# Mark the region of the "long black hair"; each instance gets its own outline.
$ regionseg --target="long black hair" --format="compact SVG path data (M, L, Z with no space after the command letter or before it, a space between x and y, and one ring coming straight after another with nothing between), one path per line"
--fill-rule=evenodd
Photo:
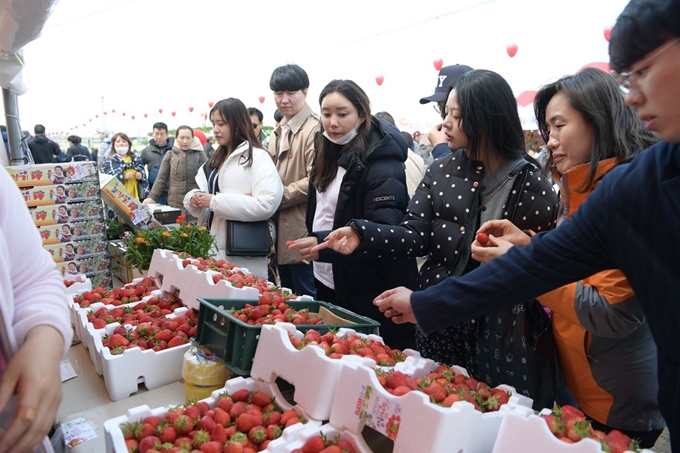
M222 118L230 127L231 139L228 146L220 145L207 162L208 168L213 169L219 169L232 151L233 151L244 142L248 142L248 148L244 154L243 161L239 162L245 167L250 167L252 164L252 147L262 147L254 132L248 111L243 102L236 98L227 98L217 102L210 111L209 116L212 122L214 112L218 112Z
M631 157L655 143L658 139L656 135L644 130L644 124L637 117L635 109L625 105L624 95L615 79L607 73L595 68L586 68L576 74L563 77L557 81L544 86L538 92L534 101L534 109L540 134L547 144L550 138L550 129L546 115L546 110L550 101L556 94L561 93L567 97L571 106L581 114L586 122L592 125L594 133L590 159L590 167L586 179L577 191L585 191L593 184L599 161L615 157L619 163ZM552 170L555 165L551 153L546 165L547 169Z
M464 74L450 91L454 90L459 107L461 127L468 140L468 145L466 151L469 158L476 160L482 160L481 151L484 144L493 150L501 159L513 159L524 155L525 144L524 135L519 117L516 100L510 86L504 78L495 72L487 70L474 70Z
M347 99L357 109L358 117L361 122L357 130L357 136L350 142L344 145L336 145L322 135L323 129L323 123L316 140L317 155L315 168L312 175L312 183L316 190L323 192L333 180L337 174L338 160L343 152L350 147L357 147L362 158L367 151L371 127L371 118L370 101L364 90L351 80L331 80L324 88L320 94L319 99L320 106L326 96L333 93L338 93Z

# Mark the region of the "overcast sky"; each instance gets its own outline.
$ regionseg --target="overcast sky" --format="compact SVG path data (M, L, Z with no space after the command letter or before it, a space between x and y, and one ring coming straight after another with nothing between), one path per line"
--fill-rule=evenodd
M373 111L388 110L405 130L425 129L438 119L430 105L420 106L419 98L432 94L437 76L432 62L440 57L447 64L462 63L499 72L509 81L516 95L578 69L586 63L608 60L603 28L612 25L628 0L428 0L408 1L349 0L329 2L325 0L249 1L211 0L59 0L40 37L24 48L30 90L18 99L22 128L32 130L34 123L43 123L49 132L61 131L87 136L104 123L109 128L134 133L150 131L153 121L166 121L171 129L180 124L202 125L201 113L209 111L208 103L227 97L239 97L246 105L259 107L265 114L265 124L273 124L274 100L267 84L273 68L292 61L304 67L310 77L309 104L318 112L318 93L333 78L352 78L369 93ZM507 56L506 45L515 42L519 49L514 59ZM374 77L384 75L384 83L378 87Z

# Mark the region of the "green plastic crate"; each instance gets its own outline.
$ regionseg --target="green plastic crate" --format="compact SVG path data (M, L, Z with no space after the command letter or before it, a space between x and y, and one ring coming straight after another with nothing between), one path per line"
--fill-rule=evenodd
M220 357L233 372L240 375L248 375L251 369L261 330L261 326L250 325L234 317L229 311L238 310L244 308L246 304L252 304L257 301L248 300L205 298L198 298L200 303L199 318L196 340L199 344L207 347ZM314 329L324 332L333 329L344 327L353 329L358 332L368 334L378 334L380 323L369 318L359 315L341 307L323 301L290 301L286 303L296 311L306 309L310 312L317 314L322 306L335 315L352 323L350 324L331 324L297 325L297 329L303 331Z

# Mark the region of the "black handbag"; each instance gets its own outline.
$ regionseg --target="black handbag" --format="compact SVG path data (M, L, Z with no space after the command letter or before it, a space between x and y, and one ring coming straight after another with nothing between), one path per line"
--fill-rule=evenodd
M226 249L227 256L238 256L267 257L271 252L271 246L270 237L269 220L248 222L232 220L227 220ZM215 194L220 192L217 175L217 171L208 172L207 162L203 167L208 181L210 194ZM208 228L210 228L215 214L211 211L208 218Z
M226 250L227 255L232 256L245 256L264 257L269 255L271 250L269 224L268 220L263 221L247 222L228 220L227 225Z

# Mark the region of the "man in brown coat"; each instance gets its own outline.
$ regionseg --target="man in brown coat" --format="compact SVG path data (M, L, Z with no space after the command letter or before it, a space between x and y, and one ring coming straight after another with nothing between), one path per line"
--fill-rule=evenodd
M306 102L309 79L307 73L297 65L289 64L275 69L270 79L270 88L273 92L277 107L284 117L274 131L269 143L269 151L275 162L284 186L284 194L277 216L277 243L276 247L277 267L281 286L291 289L296 295L316 295L312 265L301 262L299 253L288 250L285 243L308 236L305 222L307 197L314 152L314 138L319 128L319 118Z

